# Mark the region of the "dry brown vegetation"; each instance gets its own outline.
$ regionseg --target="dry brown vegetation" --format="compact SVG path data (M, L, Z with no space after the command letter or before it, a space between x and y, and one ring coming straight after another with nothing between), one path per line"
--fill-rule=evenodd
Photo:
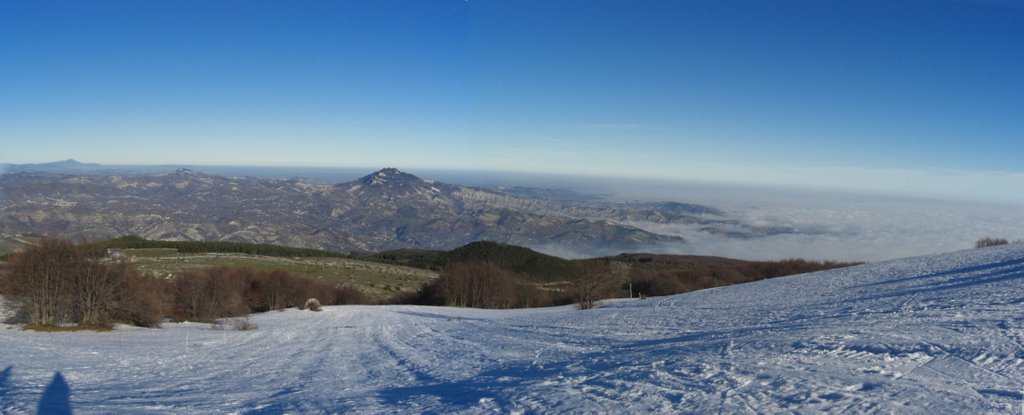
M360 290L298 275L287 270L221 266L183 270L168 278L160 278L139 272L137 265L122 255L110 256L96 245L75 245L64 239L45 238L37 245L18 251L0 271L0 291L11 301L23 322L45 327L69 326L104 327L116 322L156 327L162 320L214 322L218 319L292 307L305 308L313 297L324 305L365 304L370 302ZM529 255L504 256L506 264L475 259L469 262L450 261L442 268L438 277L418 290L392 299L392 303L491 308L523 308L576 303L583 309L595 307L600 300L631 295L658 296L853 265L849 263L804 261L797 259L755 262L713 257L637 254L625 254L615 257L571 261L559 259L541 263L568 269L567 275L554 280L511 270L509 258L534 263ZM540 266L543 276L560 275Z
M525 277L502 269L492 263L450 263L441 270L439 277L416 293L398 298L395 302L404 303L483 308L523 308L550 305L552 301L549 294L543 291Z
M559 282L540 283L537 278L504 270L492 262L450 263L441 270L440 277L414 294L397 297L391 302L403 304L458 306L482 308L511 308L547 306L574 303L581 309L594 308L603 299L627 297L631 295L654 296L668 295L764 279L855 265L851 263L809 261L796 259L754 262L713 257L635 254L628 254L615 257L572 261L571 277Z
M225 267L183 271L172 278L166 279L141 273L135 265L119 256L108 256L106 250L92 245L76 245L65 239L45 238L37 245L25 248L12 256L0 276L0 290L13 305L19 321L33 327L108 327L115 322L144 326L157 326L167 317L180 321L213 321L220 318L291 307L303 307L307 299L314 297L329 305L367 303L367 299L359 290L349 287L339 287L279 270L257 270Z
M72 324L94 327L108 326L114 322L124 322L144 326L158 326L163 316L151 314L162 309L161 280L140 273L130 264L104 256L104 251L76 245L65 239L45 238L38 245L29 247L13 255L0 281L3 291L26 323L42 326L56 326Z
M180 321L212 321L221 317L229 317L294 307L304 308L308 298L319 298L325 304L330 305L367 303L366 297L355 288L334 286L306 277L295 275L283 270L255 270L247 268L218 267L186 271L173 278L175 304L172 311L173 318Z
M829 261L811 261L799 259L789 259L778 261L757 261L753 262L713 257L654 255L629 255L618 257L632 264L632 270L629 282L634 292L647 296L655 296L668 295L777 277L807 273L850 266L858 264Z
M26 324L21 327L25 330L43 332L76 332L83 331L106 332L112 331L113 327L109 325L90 326L90 325L58 326L30 324Z
M608 261L593 260L575 262L573 268L573 279L570 286L571 295L574 302L581 309L590 309L595 307L599 300L616 297L616 275Z

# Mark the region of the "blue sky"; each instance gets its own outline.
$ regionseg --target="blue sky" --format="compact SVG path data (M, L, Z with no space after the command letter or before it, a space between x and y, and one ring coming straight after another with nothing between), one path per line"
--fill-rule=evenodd
M1015 1L532 1L462 0L458 1L342 1L314 2L200 1L0 2L0 162L29 163L70 158L108 164L208 164L433 168L544 172L828 187L1023 200L1024 177L1024 6Z

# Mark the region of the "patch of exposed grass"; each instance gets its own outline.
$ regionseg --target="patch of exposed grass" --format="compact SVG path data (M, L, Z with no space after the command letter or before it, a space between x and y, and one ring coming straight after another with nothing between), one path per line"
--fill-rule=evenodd
M141 271L160 276L172 275L187 269L197 269L221 266L238 267L246 267L258 270L278 269L324 281L339 286L346 285L360 289L372 300L384 300L402 292L413 292L437 277L436 272L404 266L343 258L283 258L229 253L181 254L172 249L150 249L127 249L123 252L132 258Z

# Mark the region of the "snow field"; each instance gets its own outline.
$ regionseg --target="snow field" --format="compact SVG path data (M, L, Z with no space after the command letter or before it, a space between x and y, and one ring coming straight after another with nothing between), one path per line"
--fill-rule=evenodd
M121 327L108 333L38 333L0 326L0 413L35 413L41 404L62 399L77 413L776 413L1018 413L1024 397L1024 244L893 261L645 300L616 300L588 312L567 307L503 311L407 306L329 306L321 313L293 310L255 315L256 331L220 331L198 323L167 324L162 330ZM49 389L57 372L68 383L63 397Z

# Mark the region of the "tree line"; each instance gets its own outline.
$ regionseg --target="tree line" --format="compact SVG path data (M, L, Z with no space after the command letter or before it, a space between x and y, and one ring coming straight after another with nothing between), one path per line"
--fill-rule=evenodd
M425 285L415 292L402 294L392 300L391 303L406 304L503 309L514 308L542 307L568 302L560 290L546 290L531 281L528 276L511 272L489 262L475 262L469 263L453 262L442 268L437 279Z
M141 273L132 263L107 255L107 248L172 248L190 252L221 252L268 253L257 249L261 245L212 242L164 242L131 237L95 244L76 245L65 239L49 238L12 256L5 270L0 270L0 292L13 302L21 321L42 325L107 325L116 322L155 327L162 321L211 321L219 318L293 307L302 308L308 298L318 298L323 305L367 303L367 299L359 289L335 286L282 270L258 270L223 267L183 271L167 279ZM848 263L795 260L749 262L722 258L640 254L626 254L614 257L569 261L499 244L477 243L446 259L437 279L415 291L392 298L390 303L488 308L524 308L576 303L582 308L594 307L600 300L619 297L669 295L702 289L853 265ZM294 256L301 251L311 256L325 251L269 246L279 256ZM531 275L538 269L546 271L543 275Z
M176 249L180 253L235 253L276 257L320 257L349 258L348 254L308 248L298 248L267 244L257 244L237 242L207 241L165 241L149 240L134 236L127 236L97 243L96 245L105 248L135 249L162 248Z
M323 305L368 304L368 298L356 288L346 286L340 287L307 277L296 275L284 270L256 270L249 268L223 267L187 270L175 276L170 282L173 299L170 316L176 321L193 321L210 322L219 318L239 316L252 313L291 308L304 308L308 299L316 299Z
M573 278L573 261L540 253L528 248L489 241L476 241L448 251L403 249L358 256L358 258L371 261L438 271L443 270L448 264L461 263L491 263L507 271L537 281L562 281Z
M439 277L416 292L403 294L392 299L391 303L484 308L517 308L575 304L582 309L593 308L603 299L669 295L765 279L850 266L856 263L810 261L797 259L752 262L705 257L695 263L682 263L685 257L664 256L659 260L653 257L623 256L572 261L568 277L559 281L540 283L536 277L510 271L493 262L450 262L440 270Z
M307 299L316 298L324 305L366 303L367 299L361 291L351 287L339 287L282 270L259 270L224 267L184 271L167 279L140 272L134 264L109 255L101 245L91 244L76 245L67 239L44 238L38 245L28 247L12 255L0 275L0 291L15 309L17 322L41 326L76 325L90 327L108 326L116 322L156 328L163 320L211 322L219 318L293 307L303 307Z
M798 259L788 259L777 261L738 261L734 264L730 261L700 263L689 266L660 266L637 267L633 270L629 281L634 291L647 296L656 296L669 295L766 279L846 267L860 264L853 262L813 261Z

